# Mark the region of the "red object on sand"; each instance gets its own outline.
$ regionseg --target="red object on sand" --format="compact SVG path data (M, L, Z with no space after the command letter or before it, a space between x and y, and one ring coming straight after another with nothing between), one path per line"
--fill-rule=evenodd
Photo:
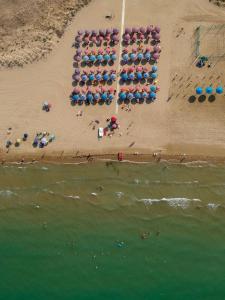
M123 159L123 153L119 152L118 155L118 161L122 161Z
M116 116L112 116L111 118L111 122L114 123L117 121L117 117Z

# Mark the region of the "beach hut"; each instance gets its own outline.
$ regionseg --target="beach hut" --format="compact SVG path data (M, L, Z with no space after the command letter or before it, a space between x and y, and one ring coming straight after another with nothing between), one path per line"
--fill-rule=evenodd
M218 94L222 94L223 92L223 88L224 87L220 86L216 88L216 93Z
M125 92L121 92L119 96L120 100L124 101L126 98L126 93Z
M74 94L78 94L80 91L78 87L75 87L73 91ZM47 107L48 106L48 102L45 102L44 104L46 104L47 103Z
M90 31L89 30L85 30L85 35L88 36L90 35Z
M196 90L196 94L201 95L203 93L203 89L201 87L197 87Z
M159 45L155 45L153 49L155 53L156 52L160 52L161 51L161 47Z
M161 34L157 33L153 35L153 39L157 41L160 41L160 35Z
M132 28L132 33L137 33L138 31L139 30L135 27Z
M213 88L210 86L208 86L208 88L207 86L205 90L207 94L212 94L213 92Z

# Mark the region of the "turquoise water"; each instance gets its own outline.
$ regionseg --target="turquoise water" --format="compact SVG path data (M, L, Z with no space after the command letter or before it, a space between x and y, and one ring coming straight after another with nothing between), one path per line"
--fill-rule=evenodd
M8 300L83 299L192 299L225 299L225 270L225 167L205 166L200 164L183 166L155 165L103 164L55 166L51 165L7 166L0 167L0 299Z

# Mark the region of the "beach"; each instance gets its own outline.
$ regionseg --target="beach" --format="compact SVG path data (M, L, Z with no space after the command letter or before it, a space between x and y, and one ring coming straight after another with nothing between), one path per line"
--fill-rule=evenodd
M122 109L115 99L109 106L71 106L69 98L72 88L73 58L75 51L72 47L77 30L82 29L93 29L117 27L121 31L122 9L122 0L94 0L78 11L52 51L44 59L27 65L22 68L0 69L0 141L1 151L0 156L2 161L13 161L17 160L30 161L34 160L63 161L85 160L87 156L106 159L117 159L117 153L121 151L128 160L141 160L174 159L178 161L188 160L210 160L223 161L225 144L224 95L217 95L212 103L207 97L203 102L196 97L192 103L189 98L194 95L196 86L201 85L205 87L211 83L215 86L224 85L224 76L223 72L224 64L223 58L213 61L211 68L204 68L200 69L195 66L194 45L194 34L197 27L202 26L209 28L216 25L223 26L225 11L205 0L197 1L165 1L133 0L125 1L124 22L123 27L154 24L161 26L161 41L162 53L158 64L160 89L157 99L154 103L130 105L128 110ZM105 137L99 141L97 137L98 133L98 128L107 126L106 119L113 115L117 116L120 127L112 137ZM52 133L56 136L55 141L43 149L32 148L32 143L36 133L44 131ZM17 147L12 146L8 152L5 145L8 138L14 141L22 136L25 131L29 134L28 140ZM48 101L53 105L49 113L43 112L41 108L44 101ZM213 50L203 39L204 50L209 56ZM113 15L112 19L106 19L105 15ZM77 116L78 111L82 111L82 117ZM10 136L6 130L11 127ZM97 120L97 125L93 127L93 123Z

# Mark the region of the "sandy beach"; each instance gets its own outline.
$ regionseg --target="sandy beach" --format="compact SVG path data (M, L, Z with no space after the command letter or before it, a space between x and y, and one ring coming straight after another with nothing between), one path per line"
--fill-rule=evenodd
M125 153L125 158L133 160L171 159L182 160L225 160L225 121L224 117L225 99L224 94L213 97L200 98L195 95L196 86L224 86L225 46L223 39L225 31L224 26L225 10L214 5L206 0L156 0L94 0L78 10L62 36L58 41L51 52L41 60L20 68L0 69L0 155L2 160L25 160L40 159L65 161L82 160L89 154L96 157L117 159L117 152ZM73 58L76 50L72 47L77 30L82 29L116 28L120 30L127 26L146 26L150 24L159 25L161 29L161 41L162 53L158 64L160 91L155 103L130 105L128 110L122 109L115 99L110 105L71 106L69 96L72 90ZM196 45L195 31L198 27L205 28L201 36L201 48L202 54L209 56L211 67L197 68L195 55ZM111 138L107 136L100 140L96 137L98 128L107 126L106 119L113 115L117 116L120 127ZM32 148L32 143L36 133L44 131L50 132L56 136L56 140L43 149ZM6 142L9 138L13 141L21 137L25 131L29 134L28 140L17 147L11 146L8 152L5 146ZM43 101L49 101L52 105L51 111L47 113L42 110ZM122 7L124 7L124 24L121 24L123 14ZM105 18L106 15L112 15L112 19ZM77 116L78 111L82 111L82 116ZM7 128L13 128L8 135ZM94 126L96 119L98 123Z

